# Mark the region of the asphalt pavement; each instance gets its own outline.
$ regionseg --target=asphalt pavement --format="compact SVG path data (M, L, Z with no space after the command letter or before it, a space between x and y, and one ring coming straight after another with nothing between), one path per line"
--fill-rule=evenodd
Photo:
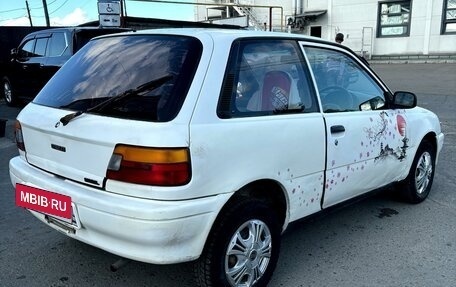
M389 190L350 204L292 224L283 236L280 258L270 286L336 286L340 287L379 286L456 286L456 167L455 163L456 129L456 64L372 64L373 68L384 80L392 90L406 90L417 93L418 104L435 112L440 118L445 136L445 142L436 171L433 187L429 198L421 204L411 205L396 200ZM18 154L12 139L12 125L20 108L9 108L0 100L0 119L7 119L7 136L0 139L0 286L162 286L193 286L191 264L165 265L153 265L132 261L115 272L110 269L112 263L116 262L121 258L67 237L41 223L26 211L14 206L14 190L9 181L8 160Z

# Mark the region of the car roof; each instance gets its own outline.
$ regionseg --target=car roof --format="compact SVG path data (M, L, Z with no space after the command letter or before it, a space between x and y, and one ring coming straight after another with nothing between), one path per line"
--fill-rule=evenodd
M271 38L292 39L309 42L319 43L341 48L353 53L348 47L334 42L311 36L300 34L282 32L272 31L265 31L229 29L217 28L161 28L157 29L151 29L134 31L114 34L98 36L97 38L114 37L133 34L138 35L155 35L159 34L164 35L175 35L195 37L199 38L207 36L211 37L216 43L217 41L232 42L241 38Z
M295 34L280 32L261 31L251 30L225 29L221 28L162 28L158 29L139 30L134 33L141 34L168 34L190 36L196 36L204 34L209 35L214 39L221 38L230 38L235 39L239 38L256 37L279 37L307 39L318 38L307 36L300 34Z
M225 39L252 38L282 38L295 39L305 41L319 42L327 44L332 44L342 46L339 44L335 43L315 37L299 34L271 31L242 30L234 29L212 28L160 28L156 29L150 29L133 31L133 34L142 35L166 34L198 37L202 35L208 35L215 40L224 38ZM125 33L119 33L115 35L104 35L99 37L105 37L127 35L132 33L130 31Z
M62 32L83 31L88 31L93 30L91 31L98 30L107 30L111 31L116 30L125 31L129 31L129 29L127 28L120 28L112 27L108 28L90 27L59 27L57 28L53 28L45 29L33 32L27 35L26 38L29 38L37 35L48 34L55 32Z

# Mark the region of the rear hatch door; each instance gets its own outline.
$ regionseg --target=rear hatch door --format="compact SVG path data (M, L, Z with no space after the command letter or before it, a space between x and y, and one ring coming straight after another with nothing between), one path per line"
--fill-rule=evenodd
M103 187L109 162L116 144L125 144L139 146L159 147L163 146L172 147L185 147L188 142L188 127L182 124L170 123L153 123L142 121L121 119L89 114L84 114L72 120L68 125L64 126L60 121L63 116L68 115L67 111L42 106L30 103L20 115L19 120L21 122L26 151L26 158L29 163L41 169L56 175L79 182L99 187Z

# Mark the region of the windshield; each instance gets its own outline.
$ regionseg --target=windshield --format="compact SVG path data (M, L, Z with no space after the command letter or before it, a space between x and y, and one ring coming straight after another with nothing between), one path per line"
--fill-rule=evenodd
M187 93L198 65L202 50L201 44L197 39L188 37L161 35L126 35L92 40L70 59L57 73L40 92L33 102L37 104L74 111L88 111L99 114L123 118L162 122L171 120L176 116L180 109ZM122 98L103 108L90 111L91 108L111 98L165 76L170 79L158 83L154 88Z

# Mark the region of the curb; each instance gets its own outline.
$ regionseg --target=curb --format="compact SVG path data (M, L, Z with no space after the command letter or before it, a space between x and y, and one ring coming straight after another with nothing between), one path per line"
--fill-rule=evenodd
M449 59L443 60L429 59L425 59L427 60L368 60L369 64L455 64L456 60Z

